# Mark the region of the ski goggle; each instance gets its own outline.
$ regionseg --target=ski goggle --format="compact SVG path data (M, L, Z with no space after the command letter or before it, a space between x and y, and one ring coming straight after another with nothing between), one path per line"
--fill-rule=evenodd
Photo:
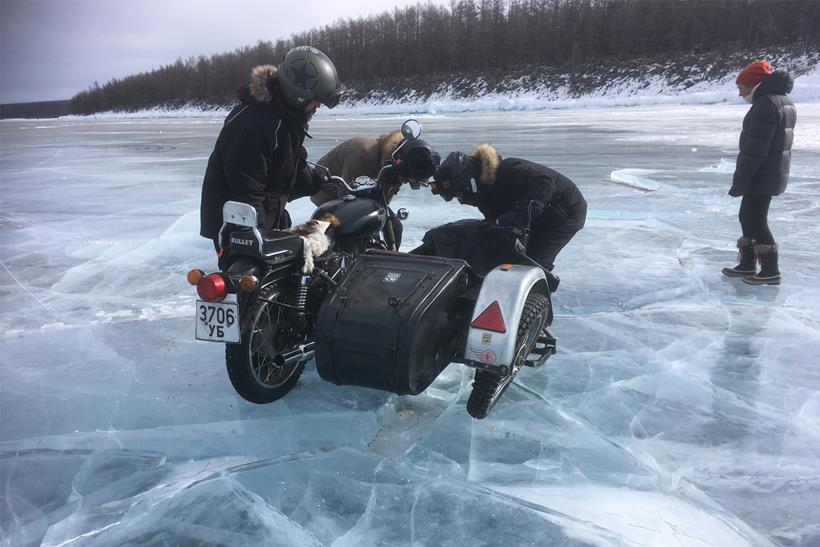
M346 90L346 87L342 84L340 84L339 87L323 98L319 99L322 104L328 108L331 109L338 105L340 101Z
M458 194L466 195L471 194L476 195L480 192L475 178L472 158L460 152L452 152L444 161L435 173L435 179L437 183L437 187L434 193L438 194L448 201L449 201Z

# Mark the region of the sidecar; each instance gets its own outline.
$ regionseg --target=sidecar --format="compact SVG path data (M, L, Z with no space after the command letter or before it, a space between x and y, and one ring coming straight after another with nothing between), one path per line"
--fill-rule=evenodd
M403 394L415 395L425 390L448 364L459 363L475 368L476 374L467 412L479 419L486 417L522 366L540 366L555 352L555 340L546 330L553 319L549 285L544 270L532 265L505 263L479 274L464 259L371 250L361 255L334 292L323 304L318 314L315 333L315 360L320 377L338 385L355 385Z

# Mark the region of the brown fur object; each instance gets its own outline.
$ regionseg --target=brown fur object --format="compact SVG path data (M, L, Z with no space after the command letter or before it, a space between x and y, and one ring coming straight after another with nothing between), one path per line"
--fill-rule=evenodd
M391 156L403 139L403 136L400 130L396 130L392 132L381 136L378 139L380 147L380 166L385 164L391 157Z
M334 215L328 213L321 216L318 220L322 221L327 222L332 225L337 227L341 225L341 221Z
M332 225L337 226L341 225L339 219L333 215L324 215L319 219L313 219L304 223L293 227L287 231L303 238L304 265L302 271L304 274L312 273L315 267L314 262L314 258L326 252L330 246L330 241L325 231Z
M493 146L487 143L477 145L470 155L477 162L479 170L479 183L486 185L493 185L496 179L497 171L501 161L501 157Z
M776 254L778 251L778 244L756 244L754 247L754 251L756 256L763 256L771 254Z
M260 103L268 103L273 99L268 86L268 80L277 77L278 71L276 67L272 65L261 65L253 68L251 72L250 86L249 87L250 95Z

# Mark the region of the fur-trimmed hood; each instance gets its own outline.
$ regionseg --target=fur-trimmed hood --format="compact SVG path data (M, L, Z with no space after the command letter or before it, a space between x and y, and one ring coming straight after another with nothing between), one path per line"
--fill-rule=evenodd
M294 127L300 126L299 132L306 130L310 116L301 109L289 107L282 95L278 82L278 68L273 65L258 65L251 70L250 82L239 90L238 97L243 104L252 104L271 107L276 110L288 120Z
M779 70L774 72L769 76L762 80L755 92L754 98L756 99L768 94L785 95L792 91L794 84L793 77L786 71Z
M480 183L486 185L494 185L496 180L497 173L501 160L501 156L491 144L487 143L477 145L469 155L475 160Z
M379 152L379 165L384 165L390 158L392 154L396 149L404 138L400 130L396 130L390 133L382 135L378 138Z
M273 65L260 65L253 68L251 72L251 77L249 85L249 95L259 103L270 103L274 100L271 91L270 80L278 78L278 69Z

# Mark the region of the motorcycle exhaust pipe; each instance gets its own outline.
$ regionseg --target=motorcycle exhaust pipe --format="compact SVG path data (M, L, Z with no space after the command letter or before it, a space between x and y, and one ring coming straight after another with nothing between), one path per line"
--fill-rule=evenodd
M296 362L306 361L314 357L315 342L310 342L306 344L299 346L299 348L289 352L277 354L274 358L274 363L279 367L290 365Z

